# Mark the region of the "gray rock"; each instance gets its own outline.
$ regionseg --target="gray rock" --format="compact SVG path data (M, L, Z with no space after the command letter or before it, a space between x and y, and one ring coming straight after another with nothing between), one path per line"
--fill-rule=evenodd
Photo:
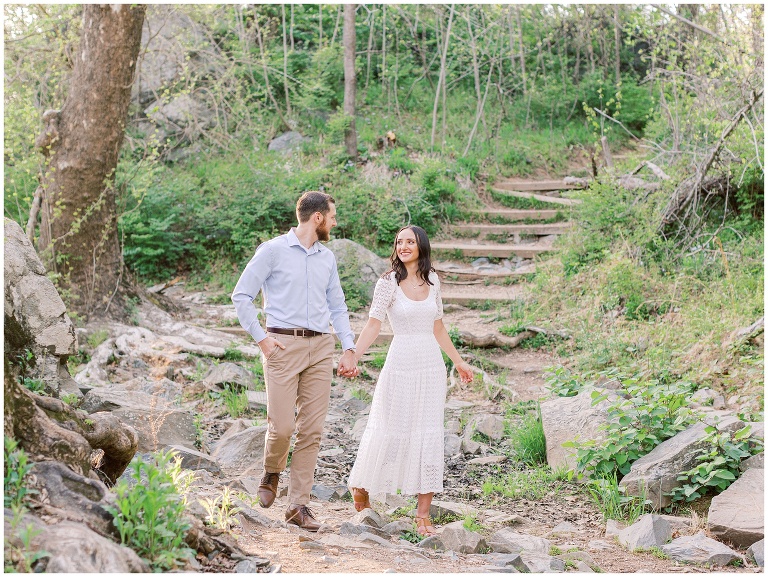
M483 445L477 442L472 440L469 436L465 436L461 438L461 450L464 454L469 455L475 455L482 451L481 450Z
M214 120L214 112L202 101L189 94L181 94L172 98L167 102L159 100L151 104L144 111L147 117L170 132L175 132L180 128L190 127L198 132L205 128L209 127Z
M485 565L487 566L473 567L467 572L480 573L520 573L515 567L511 566Z
M707 537L701 532L695 535L680 537L661 547L662 551L668 555L673 560L678 561L711 565L725 565L740 557L737 553L725 545L713 539Z
M369 404L362 400L354 397L347 400L343 403L338 406L339 409L347 412L354 413L358 413L365 409Z
M711 533L720 539L727 541L741 547L747 547L764 538L764 470L754 468L746 471L732 484L723 492L712 499L708 514L708 528Z
M467 503L436 500L431 503L429 515L433 518L450 517L459 517L472 516L478 518L483 514L481 510Z
M521 553L521 557L529 572L532 573L543 573L564 572L566 568L564 561L547 555L543 555L523 552L525 553Z
M374 510L370 508L368 508L358 512L355 516L350 519L350 522L354 524L365 524L380 529L390 521L384 518Z
M33 537L29 549L33 551L46 551L49 560L45 571L55 573L116 573L149 572L149 568L145 562L141 560L135 552L127 547L122 546L96 533L85 526L69 521L64 521L53 525L43 527L41 532ZM10 533L6 529L6 536Z
M494 565L506 567L514 567L519 572L527 572L528 569L519 554L490 553L485 555L491 562Z
M688 531L691 527L692 523L692 519L688 517L675 516L671 515L660 515L660 517L666 520L670 525L671 530L673 534Z
M488 544L494 552L505 553L521 553L523 552L542 555L548 555L551 547L551 542L547 539L526 534L516 532L508 528L504 528L494 533L489 539Z
M235 573L249 573L251 574L259 572L259 568L269 566L270 562L269 560L256 557L248 557L240 561L239 561L235 567Z
M467 461L467 465L476 465L476 466L501 463L507 460L507 455L491 455L484 457L478 457L471 459Z
M368 416L366 415L356 420L356 421L349 436L354 440L357 441L361 440L368 422Z
M649 453L633 463L629 473L620 481L620 486L624 488L627 495L639 496L644 492L656 510L671 505L670 491L683 484L677 478L683 472L689 470L698 463L696 450L702 447L706 434L705 430L709 425L704 422L699 422L658 445ZM746 424L734 417L722 419L717 425L718 430L732 432L740 429Z
M762 452L758 454L743 460L740 464L739 468L741 472L747 471L749 469L764 469L764 454Z
M249 524L265 527L273 527L276 523L271 519L250 506L250 505L239 499L233 499L233 504L240 509L238 515L243 517Z
M764 567L764 539L761 539L750 546L747 553L755 562L758 567Z
M311 139L306 138L296 131L290 131L282 134L270 142L268 146L268 151L284 152L288 152L301 147L302 143Z
M220 440L214 447L212 454L219 464L223 472L229 476L237 476L246 475L253 470L261 471L267 426L251 427Z
M626 528L626 525L617 521L613 519L608 519L606 522L605 536L608 537L614 536L618 536L620 532Z
M336 257L340 275L344 276L345 273L353 273L356 281L364 287L368 298L372 299L375 286L381 275L390 269L388 261L380 257L365 247L348 239L334 239L326 244Z
M481 433L492 440L499 440L503 437L504 431L504 419L498 415L490 414L485 414L476 418L473 425L474 430Z
M459 420L455 418L447 420L445 427L445 432L452 434L456 434L458 435L461 431L461 424Z
M450 457L461 453L461 439L458 435L448 434L444 434L444 453L445 457Z
M257 411L262 411L266 412L267 402L267 393L264 391L250 391L250 390L246 392L248 400L249 409Z
M591 395L593 388L585 387L579 394L573 397L557 397L541 404L541 418L546 440L547 456L547 462L552 469L565 468L575 471L576 465L576 449L562 447L563 443L576 440L583 442L589 440L602 440L606 434L600 430L600 425L605 424L607 420L606 408L615 397L614 393L606 400L593 407Z
M490 263L489 259L486 257L481 257L472 261L471 266L476 267Z
M641 516L635 523L619 532L618 537L619 542L631 551L641 548L646 549L654 546L659 547L664 544L670 539L672 534L669 522L657 515L649 514Z
M446 547L439 535L434 535L436 536L431 536L424 539L417 544L417 548L432 550L442 552L446 550Z
M575 567L575 571L577 572L584 573L590 573L590 572L594 573L595 571L590 565L582 561L576 561Z
M608 550L615 549L615 545L609 541L598 539L588 541L588 549L594 551L603 551Z
M241 366L231 362L224 362L217 365L215 364L211 366L205 375L202 380L211 385L222 387L226 384L230 383L239 385L246 389L252 386L255 382L255 377L250 371Z
M330 501L336 494L336 489L324 485L318 484L313 484L311 491L311 495L320 501Z
M463 521L455 521L444 526L440 535L440 539L447 549L460 553L476 553L487 547L485 539L479 534L475 532L467 530L463 525Z
M217 462L207 454L179 445L169 447L175 451L181 459L181 464L182 468L192 470L206 470L212 473L216 474L220 473L220 468Z
M410 530L414 527L412 523L404 520L397 520L383 526L381 529L382 531L391 536L398 536L402 533Z
M691 397L691 401L705 405L711 405L715 399L718 395L714 390L705 387L696 391Z
M390 538L390 533L370 524L360 523L343 522L339 529L339 535L360 535L364 533L370 533L386 539Z
M393 545L389 538L380 536L371 532L367 532L360 534L357 538L360 542L367 543L371 543L387 547L392 547Z

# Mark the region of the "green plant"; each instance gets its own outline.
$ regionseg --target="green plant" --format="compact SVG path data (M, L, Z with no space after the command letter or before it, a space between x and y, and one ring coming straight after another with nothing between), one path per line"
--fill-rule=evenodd
M66 404L72 406L77 407L81 401L81 397L73 393L66 393L60 396L60 400Z
M478 521L477 515L472 514L468 514L464 516L462 526L466 529L470 531L476 532L480 532L483 530L483 526Z
M194 444L196 449L202 450L205 444L205 431L203 421L205 416L201 413L195 413L193 422L195 429L195 439Z
M697 450L696 460L701 462L690 470L684 472L677 477L677 481L683 481L682 486L674 488L670 494L674 502L681 501L690 502L695 500L712 490L722 493L740 474L739 465L742 459L763 450L761 442L750 439L751 425L747 425L733 434L727 431L719 432L715 426L709 426L704 430L707 434L703 441L705 446Z
M36 492L26 486L26 478L33 466L24 450L18 447L17 441L10 437L4 436L4 507L9 508L21 506L27 496Z
M539 467L531 469L516 470L503 475L487 479L482 484L482 491L484 495L491 495L495 494L514 499L524 498L531 500L538 500L553 491L557 493L558 489L556 482L562 480L562 476L558 471L553 471L547 467Z
M547 367L545 373L546 377L547 389L554 394L561 397L569 397L576 396L583 386L584 383L573 373L562 365L557 367Z
M10 507L12 514L10 521L10 534L18 538L20 545L16 544L14 539L10 539L6 533L4 539L6 554L4 561L4 571L9 573L16 572L30 573L35 572L35 563L41 559L50 556L45 550L32 551L32 540L42 532L32 523L27 523L24 527L20 528L26 509L21 503L15 503Z
M89 346L94 349L108 339L109 335L109 331L101 329L96 331L87 337L87 341Z
M45 390L45 383L40 379L31 378L27 377L22 377L22 385L29 390L34 393L42 394Z
M351 393L352 397L356 398L370 404L373 396L361 387L357 387L353 389L352 388Z
M385 363L387 356L387 351L378 351L372 354L371 353L371 358L366 362L374 368L380 370L382 369Z
M225 349L223 359L236 362L245 360L245 355L240 351L235 343L230 343Z
M181 470L180 462L173 451L154 453L150 461L146 462L139 457L134 457L129 466L131 483L121 478L115 487L116 500L114 506L106 506L114 518L114 523L120 535L122 544L133 549L156 570L168 570L177 567L181 561L189 558L195 553L185 545L185 535L192 524L185 518L185 483L191 482L191 475Z
M418 533L415 522L414 521L412 529L401 532L400 538L407 541L411 543L417 544L426 538L425 536Z
M691 384L683 381L667 384L654 380L623 379L622 383L623 391L627 398L618 397L606 408L608 423L600 427L607 433L605 439L599 442L592 440L585 442L566 442L563 446L577 448L577 469L594 477L606 477L617 471L623 476L628 472L633 462L650 451L660 443L688 427L695 420L695 416L687 406L692 389ZM591 393L593 406L608 399L608 394L596 390Z
M551 556L556 556L562 554L562 552L560 548L554 545L550 547L549 554Z
M534 466L539 464L546 463L546 444L543 427L541 419L540 411L538 408L535 414L528 413L523 416L521 421L511 429L508 435L510 445L518 461Z
M231 383L225 383L222 395L224 403L227 408L229 415L234 418L237 418L244 414L248 409L249 405L247 391L238 385Z
M232 496L233 496L228 487L225 487L220 495L213 499L207 498L199 499L199 503L204 507L207 513L206 519L206 523L217 528L224 530L228 530L231 526L240 524L240 521L235 517L242 509L233 505Z
M643 489L641 496L626 495L624 487L619 486L617 475L615 471L611 475L590 479L586 486L591 497L602 513L605 520L612 519L632 524L642 515L650 504Z

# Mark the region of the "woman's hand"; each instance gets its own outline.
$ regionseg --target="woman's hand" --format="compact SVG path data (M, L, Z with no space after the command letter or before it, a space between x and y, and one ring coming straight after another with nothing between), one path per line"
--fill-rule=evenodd
M470 365L463 360L455 365L461 379L462 383L472 383L474 376L474 374Z

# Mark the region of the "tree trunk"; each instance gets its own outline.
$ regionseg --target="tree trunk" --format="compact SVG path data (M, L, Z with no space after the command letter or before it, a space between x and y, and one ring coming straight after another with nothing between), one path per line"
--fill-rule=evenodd
M100 5L86 4L83 8L83 24L81 40L71 77L70 90L57 120L58 135L48 147L50 162L41 179L44 190L40 249L49 268L60 275L59 287L70 295L69 308L86 317L100 307L105 309L122 284L122 255L118 237L114 177L124 133L146 7L142 5Z
M620 82L620 30L619 9L619 5L614 5L614 29L615 51L615 80L617 87Z
M516 15L518 30L519 49L520 55L521 72L523 84L523 94L527 96L527 86L525 62L523 39L522 23L519 6L515 6Z
M389 87L386 66L386 32L387 28L386 21L386 4L382 4L382 54L382 64L381 79L387 95L388 105L388 113L390 107L389 98L390 100Z
M290 15L291 13L290 26L290 39L291 51L295 51L294 28L294 6L295 5L291 4L291 10Z
M375 10L371 10L370 17L369 32L367 54L367 61L366 76L365 89L367 94L369 84L371 68L371 55L373 43L375 20Z
M355 124L356 74L355 68L356 50L356 35L355 20L356 4L344 4L344 19L343 32L345 89L344 90L344 113L349 119L349 125L345 133L345 142L347 154L357 161L357 141Z
M437 111L441 93L441 87L443 87L445 83L446 63L447 52L454 11L454 6L452 3L450 10L449 19L441 54L441 64L437 88L436 91L432 117L432 128L430 144L431 148L433 151L437 125Z

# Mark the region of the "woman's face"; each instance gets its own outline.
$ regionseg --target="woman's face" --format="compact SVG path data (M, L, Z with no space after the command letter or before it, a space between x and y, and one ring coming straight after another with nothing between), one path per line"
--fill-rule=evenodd
M415 234L410 228L406 228L399 233L396 240L396 247L397 255L404 264L417 261L419 256L419 252Z

